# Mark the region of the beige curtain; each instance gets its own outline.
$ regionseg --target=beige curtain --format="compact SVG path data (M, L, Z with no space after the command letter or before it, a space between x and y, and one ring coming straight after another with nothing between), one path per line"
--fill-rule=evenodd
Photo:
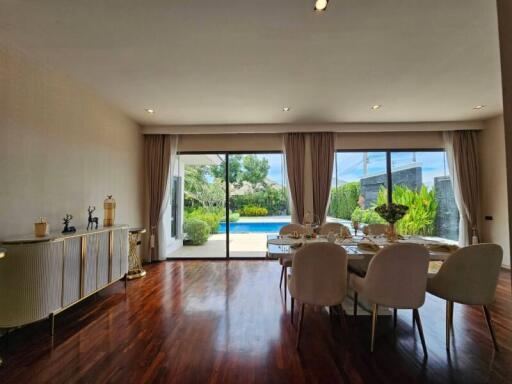
M333 169L335 148L335 137L333 132L322 132L320 133L312 133L310 137L312 171L313 191L313 204L315 219L317 216L321 224L325 222L330 193Z
M477 131L462 131L444 132L444 139L455 198L458 206L460 215L459 236L459 242L462 247L471 244L471 240L473 231L478 235L478 222L480 193L479 192L479 172Z
M166 256L161 257L160 252L165 252L165 249L161 249L159 236L165 236L165 234L159 233L160 221L165 207L164 202L167 198L166 191L168 187L171 153L171 143L172 139L170 135L145 135L145 168L147 187L148 210L149 216L149 232L150 236L149 261L160 260Z
M303 223L304 211L304 172L305 150L305 134L301 133L289 133L284 135L284 140L283 140L286 164L292 208L293 215L292 218L296 217L296 220L291 220L299 223Z

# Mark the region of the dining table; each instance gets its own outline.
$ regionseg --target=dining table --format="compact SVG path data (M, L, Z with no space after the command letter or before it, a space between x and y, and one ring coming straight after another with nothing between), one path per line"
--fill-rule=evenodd
M338 237L334 241L335 244L345 249L347 253L350 272L363 276L366 274L366 267L373 256L381 249L392 244L401 243L413 243L425 246L429 251L430 260L429 269L429 274L436 273L443 261L459 247L441 241L420 236L404 236L394 241L390 241L385 235L377 236L368 236L362 235L343 238ZM296 251L306 244L333 241L325 236L318 235L314 238L310 238L273 235L267 235L267 257L271 259L292 260Z

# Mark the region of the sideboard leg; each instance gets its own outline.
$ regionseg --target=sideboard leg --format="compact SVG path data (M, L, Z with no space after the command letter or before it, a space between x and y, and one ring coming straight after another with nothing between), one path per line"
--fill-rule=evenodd
M125 294L126 296L127 290L128 276L129 275L125 274L124 281Z
M50 313L49 317L50 323L50 332L51 336L54 336L54 329L55 321L55 317L54 313Z

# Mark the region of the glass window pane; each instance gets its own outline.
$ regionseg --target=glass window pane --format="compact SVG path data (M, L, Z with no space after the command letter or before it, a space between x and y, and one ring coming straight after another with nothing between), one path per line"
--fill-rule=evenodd
M226 220L225 202L226 198L226 187L225 178L222 172L225 162L225 154L180 154L177 163L177 168L174 172L173 185L172 206L175 207L173 215L175 222L171 222L171 231L175 231L177 237L172 240L172 249L171 258L223 258L227 257L226 248L226 234L221 229L222 222Z
M265 257L267 250L267 236L278 234L280 228L291 221L288 202L288 194L283 154L278 153L259 154L233 154L229 155L230 226L229 230L230 250L230 257ZM225 225L221 229L225 230Z
M458 226L459 214L455 201L446 159L445 151L420 151L418 152L395 152L391 153L393 190L393 202L409 206L409 213L397 223L397 229L400 234L407 235L421 235L454 240L458 240Z
M352 221L361 224L366 224L382 222L381 218L374 211L375 206L387 202L386 152L373 152L337 152L334 167L334 174L331 192L331 198L327 221L338 221L352 228Z

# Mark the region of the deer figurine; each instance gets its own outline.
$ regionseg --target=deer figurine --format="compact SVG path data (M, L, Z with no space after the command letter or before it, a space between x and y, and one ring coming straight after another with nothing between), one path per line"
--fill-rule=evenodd
M66 214L66 215L63 219L64 228L62 232L63 233L71 233L76 232L76 228L73 226L69 226L70 221L72 220L73 216L69 214Z
M89 226L92 230L95 223L95 229L98 229L98 217L92 217L92 213L95 211L96 207L93 207L89 206L88 211L88 221L87 230L89 230Z

